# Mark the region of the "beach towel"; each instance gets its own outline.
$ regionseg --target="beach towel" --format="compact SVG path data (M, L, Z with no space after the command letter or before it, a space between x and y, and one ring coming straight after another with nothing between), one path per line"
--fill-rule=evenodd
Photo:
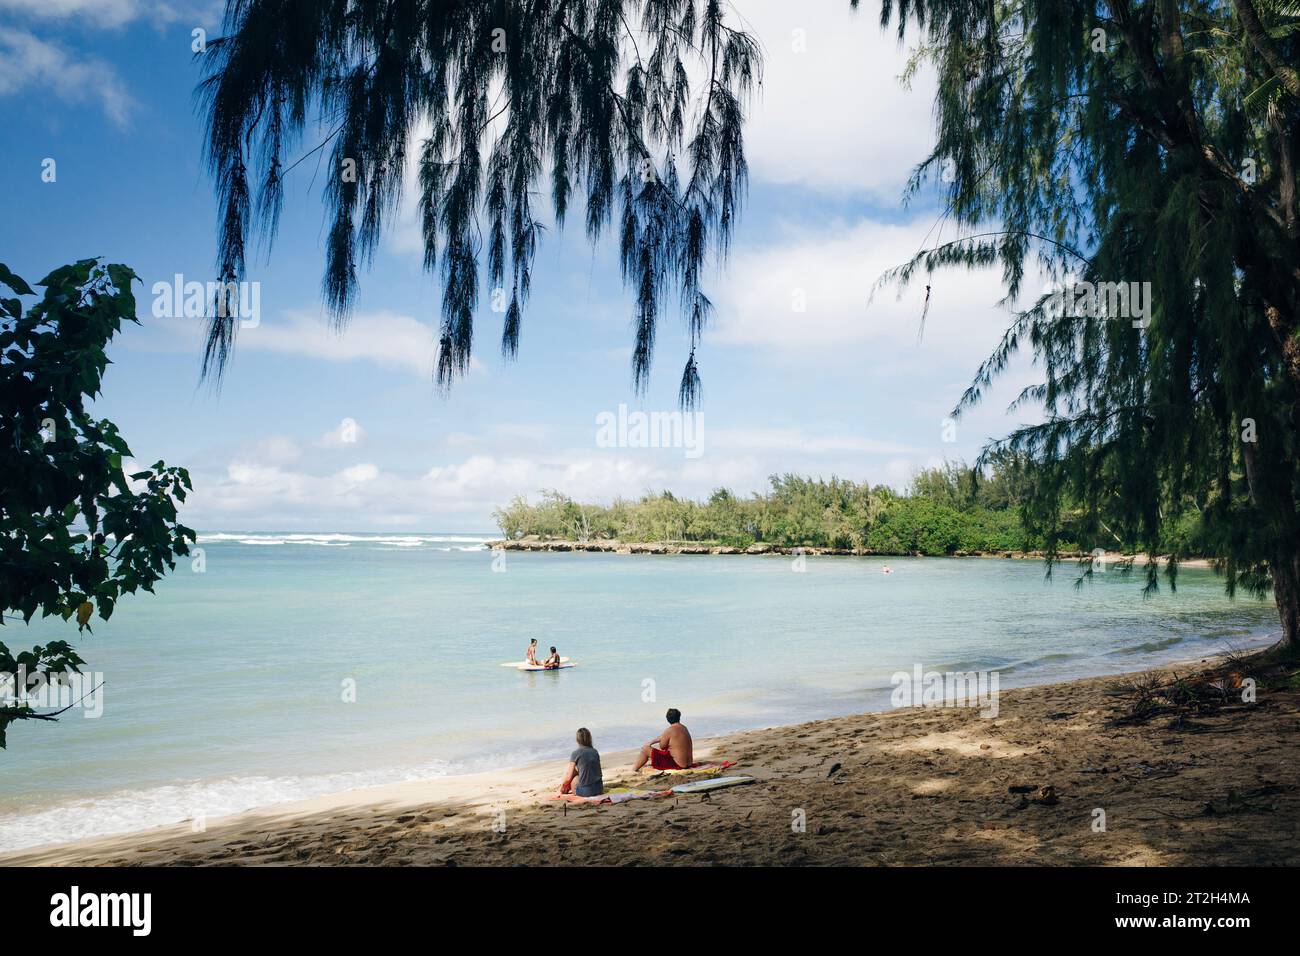
M557 794L547 797L548 800L558 800L573 803L597 805L598 804L615 804L631 800L666 796L671 794L671 790L638 790L629 788L615 787L600 795L588 797L581 797L574 794Z
M649 767L644 767L642 773L648 773L652 776L668 775L679 776L701 776L718 774L736 765L736 761L722 761L720 762L696 762L688 768L659 770Z

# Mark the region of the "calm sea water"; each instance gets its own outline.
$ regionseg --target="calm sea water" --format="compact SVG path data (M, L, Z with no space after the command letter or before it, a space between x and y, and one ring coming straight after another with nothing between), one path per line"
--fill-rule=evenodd
M479 537L464 535L222 535L202 536L207 570L198 574L182 563L156 594L124 599L113 619L78 644L91 669L105 675L103 716L11 725L8 751L0 751L0 850L137 829L364 786L494 768L568 755L575 727L586 725L603 751L638 744L660 729L665 707L677 706L697 736L888 707L891 674L921 664L927 669L998 669L1002 687L1114 672L1264 642L1276 625L1272 604L1224 597L1221 580L1204 570L1184 569L1177 592L1143 598L1137 577L1110 572L1075 590L1075 566L1062 566L1048 583L1038 562L889 558L895 574L882 575L880 558L809 558L799 574L788 557L507 554L501 572ZM522 658L532 636L580 663L561 672L525 673L497 665ZM11 648L73 634L60 621L4 628Z

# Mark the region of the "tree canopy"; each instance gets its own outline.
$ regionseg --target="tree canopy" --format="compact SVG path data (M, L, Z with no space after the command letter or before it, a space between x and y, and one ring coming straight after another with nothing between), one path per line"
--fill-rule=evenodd
M700 386L695 349L712 309L700 281L710 255L724 256L743 198L747 173L742 134L745 99L760 79L761 59L755 40L730 24L723 0L229 0L223 37L209 43L200 93L207 117L207 155L220 201L218 270L227 290L246 275L245 248L252 229L275 236L286 178L307 154L330 151L323 192L330 216L323 289L332 317L345 322L358 287L358 270L368 262L399 200L407 164L416 164L426 270L440 270L442 289L436 379L444 388L469 367L484 259L495 307L504 313L501 352L512 357L518 349L536 250L547 218L535 207L535 193L548 186L552 219L561 225L575 199L583 200L586 232L594 243L616 216L623 281L635 293L632 374L639 389L647 385L660 315L676 295L692 344L679 389L683 405L695 404ZM219 306L210 326L203 369L219 374L233 348L236 309ZM290 158L305 137L319 140L305 156Z
M957 237L929 247L887 278L907 282L925 275L938 308L944 288L931 274L946 267L1001 266L1010 298L1042 267L1055 284L1014 316L998 348L980 368L956 412L975 404L1018 349L1031 350L1045 378L1018 399L1043 403L1047 419L989 447L1027 455L1038 476L1025 507L1044 523L1049 550L1057 543L1062 502L1069 497L1085 504L1084 536L1105 543L1122 539L1154 553L1175 518L1194 506L1231 590L1274 591L1288 643L1300 641L1300 427L1300 223L1295 156L1300 144L1300 4L1283 0L1008 0L883 0L880 23L922 43L918 55L937 70L936 146L915 173L914 188L941 171ZM1154 563L1148 567L1148 587L1158 583ZM1177 551L1168 572L1176 582Z
M57 269L36 285L45 288L42 298L26 310L21 297L36 294L29 284L0 263L0 285L14 294L0 296L0 625L11 612L28 622L37 614L75 620L79 631L89 630L93 613L108 621L122 595L148 590L188 551L196 535L177 520L177 502L183 502L192 485L186 469L166 467L161 461L127 475L123 464L132 453L114 423L91 416L86 404L98 394L108 363L105 347L126 321L137 321L131 284L137 277L129 268L88 259ZM54 674L79 670L82 659L66 641L53 641L16 654L0 641L0 674L19 697L26 688L16 687L20 670L33 680L39 672ZM4 747L6 726L14 720L38 716L28 705L0 701L0 747Z
M1035 548L1041 539L1021 525L1016 510L1021 481L1013 463L1006 461L977 476L969 469L957 464L917 472L907 493L840 478L820 479L788 474L771 476L767 491L740 498L725 488L716 489L705 501L693 501L665 491L648 493L636 501L617 500L608 505L578 503L558 490L546 490L535 505L518 496L494 516L507 539L533 537L548 540L710 544L741 548L760 543L790 548L809 547L889 554L943 555L964 552L1019 551Z

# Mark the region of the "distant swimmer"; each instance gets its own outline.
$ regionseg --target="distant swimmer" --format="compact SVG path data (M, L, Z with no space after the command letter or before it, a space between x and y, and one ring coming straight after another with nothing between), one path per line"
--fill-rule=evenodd
M561 665L561 659L555 646L550 647L550 654L542 664L545 669L558 669Z
M526 652L526 663L534 665L538 665L536 654L538 642L536 638L532 638Z
M881 573L886 574L893 574L893 569L886 564L882 569Z

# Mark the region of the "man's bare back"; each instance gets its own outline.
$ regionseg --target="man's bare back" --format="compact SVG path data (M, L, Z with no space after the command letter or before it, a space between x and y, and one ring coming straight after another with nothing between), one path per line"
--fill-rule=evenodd
M678 766L684 768L690 767L693 762L693 741L689 730L681 723L670 724L659 739L659 748L669 751Z

